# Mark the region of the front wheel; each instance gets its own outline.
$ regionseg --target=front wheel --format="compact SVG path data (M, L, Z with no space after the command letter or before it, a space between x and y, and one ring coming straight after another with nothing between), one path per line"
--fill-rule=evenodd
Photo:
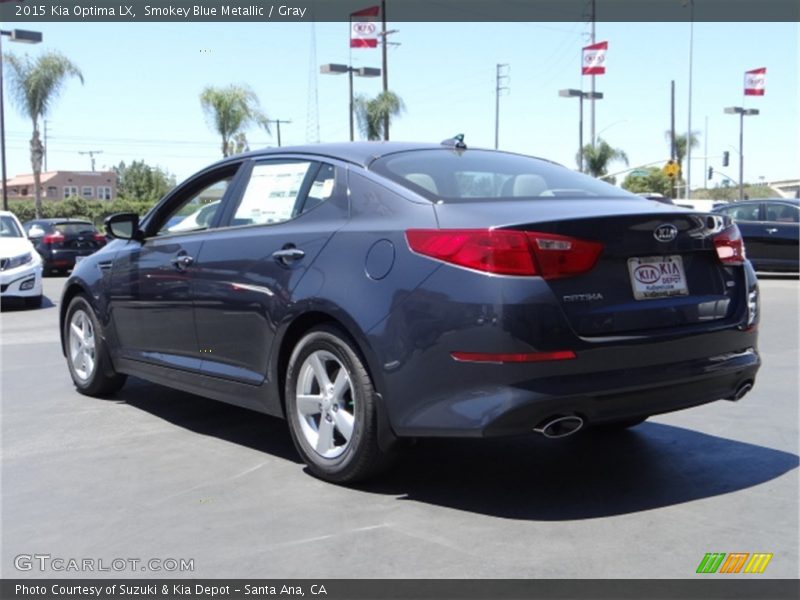
M378 447L376 393L370 376L349 338L338 328L326 325L313 329L298 342L289 361L286 379L286 410L291 434L296 448L312 473L325 480L341 483L350 483L367 478L385 466L389 456Z
M102 334L102 329L88 300L82 295L78 295L70 302L64 323L64 344L70 374L78 391L89 396L102 396L114 393L125 383L126 377L114 371L104 338Z

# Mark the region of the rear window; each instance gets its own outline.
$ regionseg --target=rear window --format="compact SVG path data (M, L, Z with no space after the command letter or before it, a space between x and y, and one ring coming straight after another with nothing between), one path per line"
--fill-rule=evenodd
M572 171L548 161L519 155L479 150L460 151L445 148L397 153L380 158L370 164L370 169L431 200L458 201L501 199L527 199L565 197L638 197L597 179Z
M53 225L53 230L60 232L65 235L78 235L84 233L93 233L96 231L94 225L88 222L71 222L67 223L57 223Z

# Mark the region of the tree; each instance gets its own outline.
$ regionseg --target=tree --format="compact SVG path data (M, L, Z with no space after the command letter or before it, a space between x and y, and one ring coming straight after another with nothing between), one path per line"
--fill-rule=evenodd
M386 91L371 99L361 95L355 99L355 110L361 134L368 140L379 140L385 137L385 127L390 126L393 118L402 114L405 110L405 106L401 98L392 91Z
M589 174L595 177L602 177L607 174L609 164L615 161L621 161L628 165L628 158L625 152L620 149L612 148L603 138L598 138L597 143L594 147L590 144L585 145L583 149L583 155L585 171ZM576 155L576 162L580 163L580 155Z
M33 126L32 137L30 141L30 155L34 181L35 211L36 219L41 217L41 172L44 153L44 147L40 139L39 120L47 115L69 77L77 77L83 84L83 74L66 56L54 51L50 51L41 55L34 59L29 56L6 55L5 59L10 68L9 73L11 90L14 101L21 113L31 119Z
M254 125L262 127L269 135L270 131L267 117L261 110L257 96L247 85L233 85L223 88L218 88L211 86L206 87L200 95L200 102L210 123L222 138L221 149L224 157L229 156L234 148L231 144L233 137Z
M643 175L631 173L625 179L622 184L622 188L634 193L643 193L647 192L654 193L659 193L667 197L671 197L671 180L662 170L656 167L651 167L643 170L647 173Z
M675 159L681 169L681 173L683 173L683 163L688 151L686 134L676 134L675 139ZM692 130L690 138L691 149L696 148L699 144L699 140L698 138L699 132ZM670 145L670 151L671 149L671 130L665 131L665 136Z
M158 167L149 166L143 161L134 161L128 166L123 162L114 168L117 178L117 192L120 197L131 200L155 202L163 196L176 185L175 177Z

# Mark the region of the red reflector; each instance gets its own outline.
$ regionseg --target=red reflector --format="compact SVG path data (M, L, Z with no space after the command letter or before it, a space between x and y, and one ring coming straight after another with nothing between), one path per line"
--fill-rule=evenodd
M94 233L93 236L94 241L102 243L106 243L106 239L104 235L100 233Z
M538 275L546 279L565 277L589 271L593 268L603 249L603 244L553 234L512 230L488 229L460 229L426 230L411 229L405 232L409 246L415 252L441 261L484 272L505 275L530 276Z
M737 224L732 224L720 233L714 236L713 239L717 254L721 262L728 265L743 265L746 258L744 242Z
M576 355L573 351L567 350L565 351L522 353L485 353L463 352L451 352L451 356L457 361L466 362L505 363L539 362L576 359Z

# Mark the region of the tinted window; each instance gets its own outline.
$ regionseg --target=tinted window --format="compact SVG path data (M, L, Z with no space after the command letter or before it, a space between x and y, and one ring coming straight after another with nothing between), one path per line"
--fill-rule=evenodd
M737 206L735 205L721 208L720 211L737 221L759 221L759 205L755 203L753 204L749 204Z
M15 220L8 216L0 216L0 237L7 238L24 237Z
M795 223L800 222L799 216L800 211L797 207L786 204L778 203L766 203L766 220L774 222Z
M52 225L52 231L60 232L66 236L71 235L79 235L83 233L93 233L96 231L94 225L89 222L70 222L68 223L57 223Z
M566 197L584 197L635 196L604 182L543 160L513 154L476 150L456 151L444 148L399 153L380 158L370 165L370 169L432 200L459 201L473 198L488 199L520 199Z

